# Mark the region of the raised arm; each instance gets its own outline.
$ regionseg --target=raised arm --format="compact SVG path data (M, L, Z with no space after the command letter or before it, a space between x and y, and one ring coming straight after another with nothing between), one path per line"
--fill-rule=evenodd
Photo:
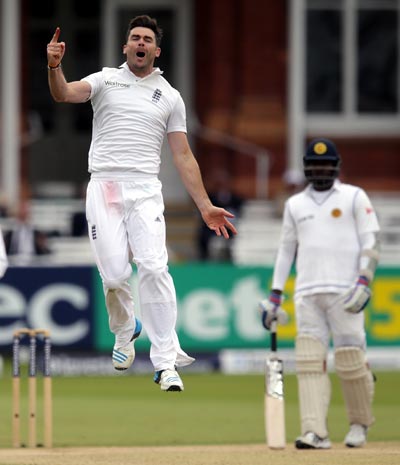
M236 235L236 230L232 223L226 218L234 218L233 214L222 208L217 207L212 204L204 187L199 167L197 162L189 146L186 134L182 132L173 132L168 134L168 141L173 155L174 163L186 188L199 210L204 221L211 230L215 231L217 236L223 235L227 240L229 237L228 229Z
M57 27L53 36L47 47L48 73L48 80L50 92L53 98L56 102L79 103L85 102L89 99L91 90L90 83L83 81L76 81L69 83L66 80L62 70L61 64L65 51L65 42L59 42L60 28Z

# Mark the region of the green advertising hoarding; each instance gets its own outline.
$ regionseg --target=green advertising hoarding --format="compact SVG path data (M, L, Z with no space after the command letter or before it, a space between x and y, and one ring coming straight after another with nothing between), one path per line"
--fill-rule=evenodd
M258 302L267 296L272 274L272 267L241 267L228 264L199 264L178 264L170 266L170 272L174 279L178 302L178 316L177 331L182 347L189 352L213 352L229 348L266 348L266 333L260 323L257 308ZM379 268L372 289L373 294L366 313L366 327L369 346L400 346L400 268L387 268ZM95 346L98 350L105 351L111 350L115 339L108 329L108 316L105 308L101 281L96 271L95 286L96 317ZM294 307L293 301L294 279L292 275L286 284L284 308L288 311L290 319L287 325L280 328L280 346L289 348L294 346L295 330ZM135 345L137 351L148 350L149 342L144 332ZM137 276L135 271L131 281L136 303L137 291ZM137 302L136 311L140 318L140 307Z

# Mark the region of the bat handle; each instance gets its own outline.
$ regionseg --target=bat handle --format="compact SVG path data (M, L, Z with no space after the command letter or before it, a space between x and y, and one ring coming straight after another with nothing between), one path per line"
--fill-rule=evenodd
M275 318L271 323L270 329L271 345L271 350L272 352L276 352L277 350L277 321Z

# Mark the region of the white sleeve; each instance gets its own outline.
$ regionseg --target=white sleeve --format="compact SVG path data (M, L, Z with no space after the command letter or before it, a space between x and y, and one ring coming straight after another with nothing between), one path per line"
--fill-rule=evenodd
M96 94L100 88L101 84L103 81L103 73L104 72L101 71L94 73L87 76L81 79L81 81L85 81L89 83L91 87L91 91L90 98L91 100Z
M272 283L272 289L283 290L291 269L295 256L297 248L297 233L295 224L291 215L289 202L288 200L285 204L283 219L283 223L280 241L274 268Z
M187 133L186 120L186 112L185 105L182 98L180 94L178 94L178 97L173 109L168 119L167 126L167 133L176 132L182 132Z
M378 232L380 229L376 213L367 195L363 189L359 189L356 194L354 201L354 213L357 227L358 235L360 236L366 233L373 232Z
M380 247L379 240L379 233L380 229L377 216L367 195L364 190L359 189L356 194L354 204L354 213L361 251L359 265L359 273L367 277L369 281L372 281L379 259L379 251Z
M1 230L0 231L0 277L1 279L4 275L7 269L8 265L8 261L6 253L5 248L3 237Z

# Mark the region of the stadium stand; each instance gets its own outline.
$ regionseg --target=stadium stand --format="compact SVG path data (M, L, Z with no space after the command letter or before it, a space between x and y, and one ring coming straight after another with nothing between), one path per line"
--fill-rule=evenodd
M94 263L88 237L71 237L71 218L76 211L80 211L85 207L82 199L34 199L31 203L31 220L33 224L48 234L52 254L46 257L46 261L55 264L81 264ZM232 244L232 255L233 263L240 265L266 266L274 264L281 228L282 220L276 216L276 206L272 200L249 200L243 206L242 213L236 224L238 230L238 234ZM400 194L394 194L375 192L369 194L378 215L382 231L381 265L400 265ZM168 244L171 260L195 260L195 231L199 220L192 205L184 208L167 208L166 213ZM12 227L12 218L0 218L0 225L4 233ZM214 246L217 250L221 243L217 237Z
M241 216L237 223L238 233L233 248L233 256L235 264L246 265L270 265L274 263L281 229L282 220L275 215L275 207L273 201L251 200L246 203ZM380 265L400 265L400 194L376 193L369 194L378 216L381 227L381 256Z

